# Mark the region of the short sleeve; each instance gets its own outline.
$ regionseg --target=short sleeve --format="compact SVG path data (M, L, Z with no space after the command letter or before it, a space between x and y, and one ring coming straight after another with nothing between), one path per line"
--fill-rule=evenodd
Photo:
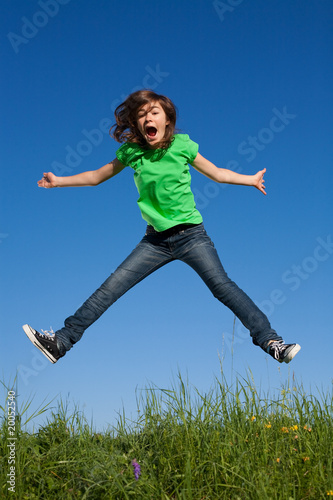
M189 135L185 134L180 134L177 136L179 139L180 143L179 145L182 152L186 157L189 164L192 164L198 154L199 146L198 144L190 139Z
M126 166L130 166L132 161L139 151L141 149L140 146L134 143L124 143L116 152L116 156L119 161L124 165Z
M199 147L199 145L188 137L188 147L189 161L190 165L195 159L198 153Z
M124 143L116 152L116 156L117 158L123 165L128 166L128 144Z

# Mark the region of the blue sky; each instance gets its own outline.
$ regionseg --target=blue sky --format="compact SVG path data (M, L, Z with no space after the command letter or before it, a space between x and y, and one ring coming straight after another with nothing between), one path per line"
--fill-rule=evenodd
M2 5L1 159L1 357L2 381L9 383L17 373L20 402L33 396L35 404L56 397L78 404L99 429L115 422L118 410L136 414L135 391L151 383L168 389L179 369L202 392L207 392L220 372L220 357L229 383L251 370L258 388L274 390L293 376L309 390L329 387L332 381L332 287L333 255L332 203L332 88L333 6L329 0L214 1L192 0L144 1L22 0ZM115 178L95 188L38 189L37 182L46 170L70 175L98 168L114 158L118 145L107 134L115 106L134 90L148 87L173 99L179 111L178 128L198 143L201 154L219 166L250 174L266 167L267 197L252 188L216 185L192 169L192 187L207 230L213 240L228 274L269 315L272 325L285 340L300 343L303 349L290 365L280 365L252 344L248 334L237 321L233 338L233 314L216 301L191 269L177 261L163 268L127 293L87 331L81 341L56 365L49 364L30 343L20 326L27 322L37 329L61 328L66 317L73 313L122 261L142 237L146 226L136 205L137 193L129 167Z

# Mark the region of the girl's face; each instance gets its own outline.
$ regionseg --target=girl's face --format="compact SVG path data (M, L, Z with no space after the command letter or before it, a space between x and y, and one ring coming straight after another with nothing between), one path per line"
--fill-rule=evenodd
M148 144L151 148L155 148L162 139L164 138L166 129L170 122L167 117L161 105L157 101L143 106L138 110L137 117L137 126L140 132Z

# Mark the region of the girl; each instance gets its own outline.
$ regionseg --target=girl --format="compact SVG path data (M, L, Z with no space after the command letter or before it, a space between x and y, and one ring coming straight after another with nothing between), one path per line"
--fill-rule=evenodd
M119 174L128 165L134 170L134 180L139 193L138 203L143 219L148 223L145 236L125 260L74 314L65 320L65 326L51 335L46 332L40 333L28 325L23 326L24 331L37 348L53 363L65 355L82 336L85 330L94 322L119 298L127 291L157 269L176 259L183 261L194 269L204 281L216 298L230 309L250 332L253 342L278 361L289 363L301 348L298 344L285 344L281 337L273 330L267 318L244 292L227 276L212 242L204 229L201 215L196 208L190 185L189 164L215 182L253 186L265 195L264 177L265 169L253 175L244 175L217 167L198 153L198 145L185 134L175 134L176 110L170 99L149 90L141 90L131 94L115 111L116 124L110 130L114 139L123 145L117 150L115 159L97 170L84 172L73 176L59 177L50 172L44 174L38 185L45 188L72 186L95 186Z

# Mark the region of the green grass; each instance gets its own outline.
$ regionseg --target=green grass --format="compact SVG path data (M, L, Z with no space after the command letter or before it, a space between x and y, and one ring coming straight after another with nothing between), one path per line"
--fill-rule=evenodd
M16 438L15 463L16 485L14 494L8 491L7 477L8 469L8 422L6 416L7 401L2 407L0 456L1 498L30 499L154 499L158 500L177 499L191 500L210 499L310 499L333 498L333 435L332 394L326 393L316 397L305 393L301 385L283 386L274 396L262 395L256 388L250 375L247 380L239 379L230 387L223 377L215 380L213 388L207 394L201 394L179 375L171 390L162 390L149 386L137 395L138 411L135 421L128 420L125 414L119 416L116 427L102 433L96 433L77 407L70 412L67 405L60 401L55 409L47 405L42 406L32 416L27 417L31 401L22 407L15 426ZM26 421L47 410L49 415L45 423L34 432L26 432L23 425ZM141 465L141 475L137 481L134 477L132 463L133 458Z

